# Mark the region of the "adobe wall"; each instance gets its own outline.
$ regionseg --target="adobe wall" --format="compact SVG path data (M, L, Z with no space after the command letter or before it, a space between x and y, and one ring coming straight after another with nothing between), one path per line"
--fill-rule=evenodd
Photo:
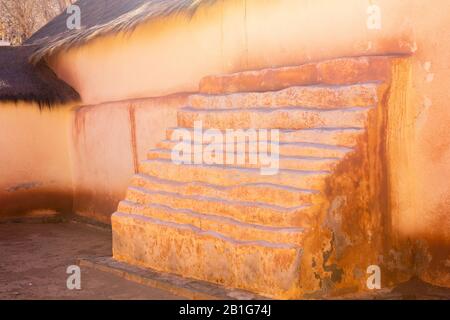
M186 94L168 97L152 99L133 100L82 107L76 110L73 115L73 123L71 131L71 145L74 197L73 211L77 214L105 223L110 224L110 217L117 209L118 202L125 198L125 193L132 177L136 171L138 163L146 158L147 151L155 147L157 142L165 139L166 129L176 125L176 111L185 104Z
M69 146L70 108L57 106L52 110L45 109L39 110L38 105L22 103L14 104L0 103L0 219L15 216L50 214L56 212L70 213L72 208L72 180L70 163Z
M186 93L167 97L133 100L82 107L62 107L56 106L51 109L39 109L38 105L22 103L1 103L0 111L0 218L57 213L75 213L110 225L110 215L116 211L118 202L124 198L126 190L139 162L145 159L148 151L165 138L166 129L176 125L176 111L186 104Z
M310 1L306 0L236 0L220 2L212 7L201 10L191 21L178 17L150 23L138 28L132 36L106 37L58 56L51 62L59 76L66 80L80 92L87 103L126 99L147 96L160 96L175 92L195 91L201 78L207 75L276 66L297 65L306 62L345 56L401 54L411 55L409 72L403 77L408 83L407 91L409 95L400 102L399 112L394 112L394 120L390 137L395 146L390 149L390 207L393 233L400 239L408 241L421 248L420 264L430 267L418 271L422 278L444 285L450 285L450 143L448 131L450 116L448 111L450 68L449 52L450 22L448 15L450 4L447 0L434 0L432 4L417 0L378 0L374 1L348 0L343 1L323 0ZM381 7L382 26L380 30L370 30L366 27L368 6L372 3Z

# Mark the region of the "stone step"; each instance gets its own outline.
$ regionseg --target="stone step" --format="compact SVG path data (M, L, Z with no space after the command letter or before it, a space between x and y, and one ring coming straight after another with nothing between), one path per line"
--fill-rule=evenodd
M144 205L128 201L123 201L119 204L118 211L129 214L140 215L157 219L163 221L191 225L206 231L210 231L217 232L225 236L236 240L245 241L258 241L263 240L272 243L279 243L300 245L305 231L303 228L298 228L290 227L286 228L268 227L245 223L230 218L204 214L187 209L175 209L168 206L153 203Z
M320 171L331 171L335 169L340 160L339 158L330 158L308 157L299 157L279 156L279 168L287 170ZM172 161L172 151L167 149L156 149L148 151L147 159L152 160L168 160ZM236 164L232 167L240 168L259 169L264 166L259 162L252 164L249 159L256 159L257 154L247 154L245 156L245 164L235 160ZM194 163L195 157L192 153L189 163Z
M141 162L139 173L145 174L168 180L172 180L182 182L188 182L197 181L226 187L244 184L263 183L319 191L324 187L325 180L329 175L330 171L310 171L288 170L280 169L276 175L263 175L261 170L255 169L239 168L223 166L195 165L179 165L167 160L146 160Z
M138 174L133 177L131 185L154 191L172 192L189 196L203 196L215 198L225 198L233 201L258 202L274 205L292 207L299 206L308 203L312 203L320 195L317 191L293 188L286 187L270 184L244 184L228 187L223 187L201 182L180 182L161 179L149 175Z
M278 91L237 93L222 95L217 95L195 94L189 97L189 104L192 108L209 109L272 108L287 107L298 107L296 106L315 108L331 109L347 107L364 107L375 106L377 103L377 91L378 85L373 83L345 86L307 86L291 87Z
M297 66L291 66L248 71L228 74L208 76L202 79L200 83L200 92L208 94L219 94L241 92L259 92L274 91L294 86L311 85L347 85L361 83L384 81L388 81L391 73L391 61L392 57L370 56L364 57L352 57L336 59L314 63L309 63Z
M301 129L324 128L365 128L367 123L367 117L368 113L371 108L352 108L333 110L322 110L302 108L258 109L214 110L185 108L178 111L178 126L183 127L194 127L195 122L199 122L205 128L211 128L220 130L245 128L262 129Z
M364 133L365 129L349 128L331 128L327 129L314 129L292 130L279 130L279 141L283 143L292 143L299 142L314 143L348 147L354 147L357 143L360 136ZM166 131L166 140L175 140L174 134L176 131L189 133L190 137L194 137L194 130L191 128L180 128L171 128ZM226 131L221 131L224 136L226 135ZM242 130L247 132L247 128Z
M313 143L293 142L295 143L281 143L277 144L278 150L272 146L272 142L265 142L262 147L262 151L264 155L278 154L278 158L287 157L303 157L318 158L315 160L339 160L343 158L354 149L351 148ZM243 143L237 143L211 144L209 146L217 150L222 150L225 160L228 155L237 157L237 155L246 155L246 158L255 159L259 159L258 155L260 143L259 142ZM177 146L183 150L190 150L192 155L204 153L205 147L209 145L205 143L201 145L188 142L177 142L166 140L157 143L157 148L165 150L173 150Z
M157 271L175 274L188 278L199 279L227 286L256 292L275 298L294 298L299 291L300 265L302 250L295 245L275 244L264 241L241 241L232 239L218 233L204 230L190 225L167 222L148 217L117 212L112 217L113 241L113 255L116 260L130 264L153 269Z
M309 226L310 220L314 209L311 204L305 204L300 206L288 208L279 206L265 204L260 202L252 202L234 201L222 198L211 198L204 196L186 196L170 192L152 191L136 187L130 187L127 192L126 200L144 205L151 204L156 204L170 207L176 209L188 209L203 214L231 218L241 222L263 226L276 227L300 227Z

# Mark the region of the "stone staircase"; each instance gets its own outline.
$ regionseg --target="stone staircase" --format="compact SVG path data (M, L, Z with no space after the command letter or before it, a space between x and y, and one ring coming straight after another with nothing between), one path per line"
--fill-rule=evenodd
M379 68L380 62L369 58L357 58L329 62L325 65L316 64L298 67L294 70L272 69L270 78L265 78L267 70L213 77L202 82L200 94L191 95L189 105L178 112L178 128L168 128L166 140L159 143L156 149L149 151L147 159L140 164L139 173L133 178L126 197L112 218L114 241L114 258L123 262L254 292L276 298L297 298L304 292L302 272L308 239L320 228L319 221L332 202L330 196L337 185L333 181L352 169L348 162L367 153L371 119L377 115L384 82L380 81ZM180 141L172 141L173 133L181 129L190 133L199 121L205 130L214 128L223 132L228 129L279 129L279 169L276 175L262 175L257 164L216 165L196 164L176 164L171 160L172 150ZM334 76L336 81L320 76L320 72ZM252 76L251 93L245 80ZM365 182L365 177L352 173L358 179ZM212 89L218 82L221 86L216 92ZM244 155L248 161L250 151L246 150ZM190 158L196 157L194 149ZM276 86L283 82L282 89Z

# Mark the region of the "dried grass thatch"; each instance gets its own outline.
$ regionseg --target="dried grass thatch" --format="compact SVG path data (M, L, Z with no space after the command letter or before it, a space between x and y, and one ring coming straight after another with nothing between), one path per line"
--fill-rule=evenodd
M0 101L15 102L21 101L37 103L41 107L50 107L55 105L78 101L80 100L79 94L70 86L58 78L52 70L47 66L45 62L40 62L33 66L29 61L30 55L36 48L32 46L23 46L21 47L0 47Z
M75 4L80 7L82 28L79 30L68 30L66 26L67 15L64 13L57 17L32 36L26 43L29 44L36 44L38 48L31 58L32 63L36 63L40 61L44 58L62 49L78 46L99 36L112 33L132 31L137 26L152 19L169 16L177 14L183 14L192 16L200 6L208 5L221 0L80 0Z

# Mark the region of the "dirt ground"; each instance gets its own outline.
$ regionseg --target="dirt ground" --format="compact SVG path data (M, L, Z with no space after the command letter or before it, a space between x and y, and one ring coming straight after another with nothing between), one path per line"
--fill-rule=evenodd
M85 299L89 300L106 299L127 299L140 300L145 299L152 300L183 299L168 292L131 282L112 274L88 268L81 268L81 290L67 290L66 280L70 276L66 273L67 267L76 264L77 259L85 257L100 257L111 256L111 230L77 222L65 222L63 223L0 223L0 299ZM450 300L450 289L435 287L416 279L400 285L392 290L385 290L371 296L348 296L341 299L443 299Z
M73 223L29 224L31 223L20 224L14 223L0 224L0 299L85 299L89 300L104 299L131 299L135 300L148 299L153 300L182 299L167 292L133 283L114 275L88 268L81 269L81 290L71 290L67 289L66 281L69 276L66 272L68 266L75 265L78 258L89 256L111 256L111 233L106 229L91 226L72 222Z

